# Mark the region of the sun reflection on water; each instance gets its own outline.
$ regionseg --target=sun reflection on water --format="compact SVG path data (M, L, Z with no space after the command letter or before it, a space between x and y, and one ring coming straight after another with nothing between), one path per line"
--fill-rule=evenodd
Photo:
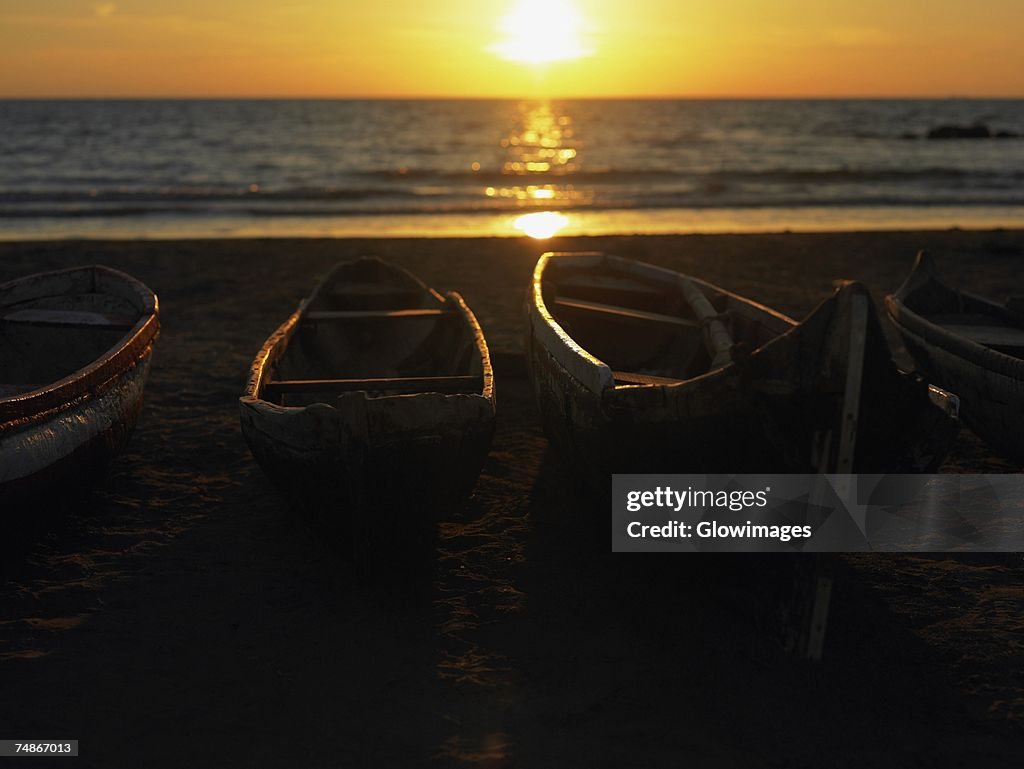
M549 102L543 102L531 107L522 103L519 108L520 119L518 124L510 134L502 140L501 146L510 151L510 156L504 167L505 173L545 172L553 170L563 173L575 170L574 160L577 153L572 141L574 137L571 118L567 115L557 113Z
M511 202L520 207L545 209L522 215L512 220L512 227L528 236L540 239L551 237L568 225L569 218L555 210L578 206L590 202L589 192L577 190L571 180L579 168L579 143L574 131L572 118L558 105L545 101L536 103L522 103L518 106L515 123L499 144L505 155L499 172L507 183L485 187L484 194L489 198Z
M515 200L526 206L535 201L552 201L564 205L580 203L582 197L570 182L579 165L578 146L570 116L561 109L555 109L549 101L533 104L519 104L517 119L511 131L499 143L505 154L500 173L508 179L508 183L497 187L488 187L485 191L488 196Z
M521 215L513 221L514 228L535 239L546 239L552 237L564 228L569 222L568 217L558 212L552 211L542 211Z

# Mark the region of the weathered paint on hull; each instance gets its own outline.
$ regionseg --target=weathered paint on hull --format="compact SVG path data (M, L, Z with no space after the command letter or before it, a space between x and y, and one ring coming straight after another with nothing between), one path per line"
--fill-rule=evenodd
M0 311L3 315L4 371L0 373L6 393L0 399L0 513L17 508L19 514L0 521L1 525L33 523L60 498L73 499L102 476L109 461L125 446L141 411L143 394L155 342L159 335L159 302L153 291L131 276L98 264L31 275L0 285Z
M600 489L608 484L611 473L815 473L812 452L817 428L828 423L836 401L824 396L816 402L810 395L772 398L746 397L724 382L710 378L687 396L670 405L659 388L637 388L612 404L579 384L543 347L531 341L531 375L542 423L554 449L591 488ZM877 423L861 422L859 454L875 458L863 471L928 472L937 468L958 428L938 410L904 401L911 411L886 410L892 421L879 414ZM910 419L914 435L898 430ZM639 404L641 397L660 402Z
M298 513L338 552L362 560L383 552L402 551L431 542L437 520L471 493L487 455L495 427L490 403L477 396L437 396L432 408L420 395L411 399L355 399L337 408L311 406L291 415L259 402L241 403L242 432L260 466L287 498L294 502ZM366 431L364 424L402 421L404 427ZM423 416L392 413L397 400L400 410L420 409Z
M724 377L710 377L681 397L667 396L663 388L637 388L616 393L616 397L602 397L582 386L542 346L531 342L531 376L544 429L555 450L591 488L604 488L613 473L811 472L811 432L804 427L809 404L747 398L731 388ZM785 419L786 412L801 411L800 419Z
M692 472L703 472L726 465L725 459L740 460L744 454L755 464L766 455L761 441L744 441L744 447L722 446L718 437L736 440L753 431L756 417L749 405L716 397L721 393L707 392L719 403L717 408L689 418L681 416L660 388L637 388L613 405L581 384L532 336L529 341L530 371L541 419L550 442L559 454L587 475L607 476L610 472L639 473L680 472L682 468L692 468ZM705 391L691 393L694 400L705 400ZM626 399L633 401L634 409L627 406ZM675 415L666 414L668 409L677 411Z
M70 496L90 487L104 474L109 463L127 444L142 408L144 388L148 375L153 347L149 346L137 363L125 371L101 393L85 398L49 419L0 435L0 457L5 457L0 469L0 499L13 506L46 499L55 495Z

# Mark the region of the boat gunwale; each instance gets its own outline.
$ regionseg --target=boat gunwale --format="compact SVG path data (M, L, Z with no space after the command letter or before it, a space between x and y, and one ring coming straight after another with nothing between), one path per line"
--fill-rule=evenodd
M967 363L1016 381L1024 381L1024 359L1004 353L960 335L949 331L908 306L908 300L912 302L914 295L931 285L937 285L944 291L968 298L999 315L1004 315L1007 310L989 299L967 292L959 291L947 285L937 273L930 256L925 252L919 252L911 273L897 290L885 298L887 312L890 318L899 329L910 333L928 345L934 346Z
M286 345L290 342L299 323L325 285L332 281L338 270L354 262L343 262L334 267L316 286L309 296L301 301L297 308L265 341L250 367L250 373L245 390L239 400L242 405L259 408L282 414L296 414L304 412L312 405L326 405L333 409L331 403L294 406L283 406L264 399L262 393L267 366L275 358L275 353L282 354ZM487 345L481 326L461 295L453 291L443 296L422 282L419 278L400 267L384 262L390 267L403 272L421 285L424 290L439 301L447 313L458 313L472 334L474 344L481 357L482 370L481 374L482 384L480 392L460 393L444 393L427 390L421 392L387 395L370 395L368 390L356 390L345 394L350 398L362 392L364 400L378 401L396 398L418 398L424 396L451 398L481 398L493 403L494 397L493 370Z
M0 432L20 428L47 420L86 400L103 394L122 376L141 361L153 346L160 333L158 297L149 287L133 276L112 268L97 264L31 274L0 284L0 294L20 283L35 281L42 283L78 273L90 272L94 290L99 276L103 275L130 288L141 301L142 308L136 321L117 342L88 364L55 381L28 392L0 398Z

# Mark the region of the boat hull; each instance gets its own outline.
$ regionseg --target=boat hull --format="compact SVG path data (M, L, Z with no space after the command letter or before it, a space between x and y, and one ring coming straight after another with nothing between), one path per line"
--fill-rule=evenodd
M295 414L258 400L241 403L242 431L257 462L306 522L339 552L365 558L387 551L405 551L417 542L432 541L435 522L470 493L484 464L493 434L493 409L480 397L436 395L399 399L350 399L332 406L314 404Z
M264 345L253 364L247 389L240 401L242 431L256 461L305 521L340 555L353 558L361 568L416 553L432 552L437 522L469 495L483 466L493 437L495 412L493 378L487 345L477 320L459 295L452 293L443 298L403 271L374 259L339 265ZM378 370L420 360L434 332L445 329L456 334L454 367L461 373L478 375L477 388L459 392L420 391L431 384L429 378L405 380L418 383L416 391L400 395L374 389ZM345 366L357 367L359 355L376 355L372 365L364 365L357 389L338 393L320 392L296 404L272 401L267 394L276 376L287 369L287 356L312 349L326 352L308 362L315 371L343 371ZM440 313L423 321L381 318L359 323L394 324L378 338L367 324L358 335L330 334L330 327L316 326L311 340L308 325L328 298L353 313L388 311ZM359 294L345 295L351 286L338 278L348 271L371 275L369 282L357 284ZM397 287L400 297L381 297L388 285ZM345 349L338 340L356 339Z
M601 397L585 387L532 336L529 343L531 377L542 424L555 452L589 487L604 488L613 473L817 473L820 460L817 454L838 405L838 395L807 392L776 396L745 392L740 378L708 377L684 391L666 392L667 388L638 388ZM930 402L922 382L910 391L861 418L857 472L933 472L941 463L959 428L955 420ZM888 428L903 426L912 433L895 434Z
M158 299L150 289L129 275L99 265L33 275L0 285L0 331L3 344L0 371L3 395L0 399L0 500L8 504L28 504L38 511L40 501L52 502L60 497L75 498L103 475L110 460L123 449L138 419L153 352L159 333Z
M1019 317L1015 318L1007 309L980 297L955 291L940 280L929 256L923 252L918 257L911 275L899 290L885 299L888 313L915 362L931 381L958 394L962 402L961 413L963 422L995 450L1019 463L1024 463L1024 359L978 343L947 330L928 319L927 310L943 311L966 310L978 317L990 316L994 323L1021 324Z
M611 473L657 473L726 471L741 472L766 469L768 460L777 465L777 456L761 436L769 432L764 425L763 415L752 403L726 397L711 380L689 390L684 397L667 395L662 388L640 388L612 397L592 392L532 334L528 339L530 375L542 424L553 449L589 486L608 481Z
M898 326L904 343L917 364L930 379L944 388L957 393L962 403L961 415L965 424L995 450L1019 463L1024 463L1024 381L1014 376L972 363L946 347L945 341L918 334L904 326Z
M528 308L530 329L527 346L530 373L542 422L555 452L594 490L606 488L612 473L809 473L821 470L839 442L836 428L846 385L845 347L847 343L842 308L855 295L871 302L864 287L850 283L816 309L803 323L796 324L742 360L688 380L665 386L594 386L599 377L588 370L587 352L562 345L564 333L538 303L544 299L538 290ZM960 427L950 414L955 408L944 393L931 393L943 406L934 405L924 381L896 370L874 313L869 316L864 382L860 398L854 472L927 472L938 467Z
M0 498L10 503L23 503L54 495L73 497L88 488L104 475L110 463L125 447L134 429L142 409L144 390L148 376L153 348L149 345L134 364L117 376L103 392L97 393L44 420L0 434L0 456L6 458L0 472Z

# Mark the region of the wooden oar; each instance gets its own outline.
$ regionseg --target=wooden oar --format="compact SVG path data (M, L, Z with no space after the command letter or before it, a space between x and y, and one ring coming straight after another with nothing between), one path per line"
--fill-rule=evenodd
M719 318L719 316L701 290L688 277L680 276L680 287L687 302L699 320L703 321L705 328L705 342L712 357L711 368L715 369L732 363L732 351L733 341L729 332Z

